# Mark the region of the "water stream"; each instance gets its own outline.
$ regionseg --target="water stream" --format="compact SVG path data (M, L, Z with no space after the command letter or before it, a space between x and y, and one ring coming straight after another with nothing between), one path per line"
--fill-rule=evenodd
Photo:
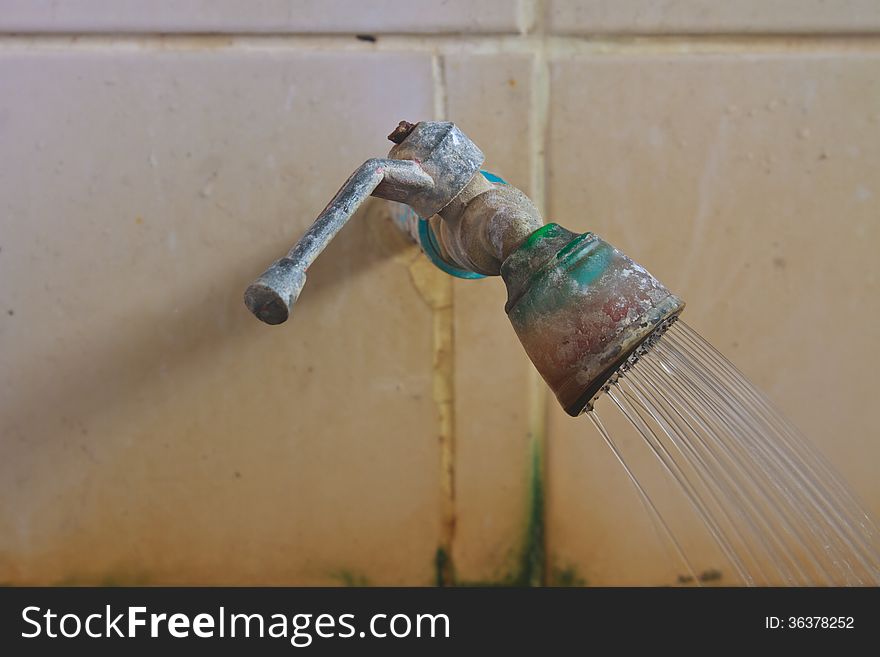
M880 585L880 534L871 519L822 456L785 420L766 398L724 357L686 323L678 319L623 369L619 378L606 387L607 399L587 414L629 477L657 530L688 574L686 581L700 583L687 550L670 525L600 417L618 412L630 423L652 455L675 484L716 545L737 580L747 585Z

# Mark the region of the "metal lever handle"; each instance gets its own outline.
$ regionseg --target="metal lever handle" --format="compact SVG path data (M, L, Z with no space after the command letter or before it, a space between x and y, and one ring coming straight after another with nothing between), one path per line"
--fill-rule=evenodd
M434 180L417 161L375 158L366 161L349 178L307 231L291 249L287 255L276 261L247 288L244 297L246 305L257 318L268 324L279 324L286 321L305 284L307 269L357 210L363 201L371 195L390 200L403 202L415 192L434 188Z

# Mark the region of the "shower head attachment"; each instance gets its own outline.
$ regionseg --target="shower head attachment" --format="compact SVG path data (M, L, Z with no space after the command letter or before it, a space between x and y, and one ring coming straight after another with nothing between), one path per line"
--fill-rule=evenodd
M653 336L664 330L684 308L684 303L641 266L593 233L575 234L551 222L534 232L502 265L501 275L508 289L507 314L528 355L567 413L576 416L592 407L592 402L601 391Z
M592 233L576 234L554 224L543 225L539 212L525 194L511 185L500 184L479 173L484 153L452 123L446 122L401 123L388 138L395 143L387 158L368 160L355 171L288 254L273 263L245 292L245 305L266 324L285 322L306 281L306 270L369 195L406 204L415 211L409 225L401 228L422 238L420 242L436 265L458 275L501 275L507 286L508 298L505 310L527 353L568 414L576 415L590 408L594 398L630 359L680 313L685 304L638 264Z

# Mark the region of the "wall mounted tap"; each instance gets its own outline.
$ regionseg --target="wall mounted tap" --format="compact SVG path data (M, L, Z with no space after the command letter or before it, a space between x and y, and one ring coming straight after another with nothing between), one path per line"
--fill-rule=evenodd
M527 353L568 414L577 415L590 408L593 400L612 377L680 313L685 304L639 265L592 233L575 234L555 224L545 224L530 198L513 186L493 182L479 172L484 160L483 152L453 124L448 122L401 123L388 138L395 143L386 159L369 159L354 172L298 242L245 290L245 304L259 319L271 325L285 322L306 281L306 270L369 195L406 204L416 213L410 231L437 265L458 275L500 275L508 288L508 300L505 309Z

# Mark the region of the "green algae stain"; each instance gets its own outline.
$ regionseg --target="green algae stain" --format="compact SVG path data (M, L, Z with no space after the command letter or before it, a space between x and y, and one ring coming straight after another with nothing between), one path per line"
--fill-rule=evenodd
M533 587L547 584L545 564L545 500L542 449L542 442L535 438L531 442L531 456L529 466L529 490L526 523L523 541L519 547L512 552L513 567L505 574L494 579L482 580L457 580L452 575L452 564L450 555L442 548L438 549L435 558L436 586L483 587Z
M580 575L574 566L569 565L565 567L554 567L550 572L547 584L554 587L584 587L588 586L587 580Z
M542 443L539 439L532 439L531 444L531 450L528 511L525 538L522 550L519 572L514 585L521 586L542 586L545 582L545 515L544 503L545 499L544 490Z
M365 575L357 573L347 569L341 569L330 574L331 578L338 582L342 587L367 587L371 585L368 579Z
M444 547L439 547L436 552L434 561L435 569L435 585L439 587L455 585L455 579L453 574L452 561L451 556Z

